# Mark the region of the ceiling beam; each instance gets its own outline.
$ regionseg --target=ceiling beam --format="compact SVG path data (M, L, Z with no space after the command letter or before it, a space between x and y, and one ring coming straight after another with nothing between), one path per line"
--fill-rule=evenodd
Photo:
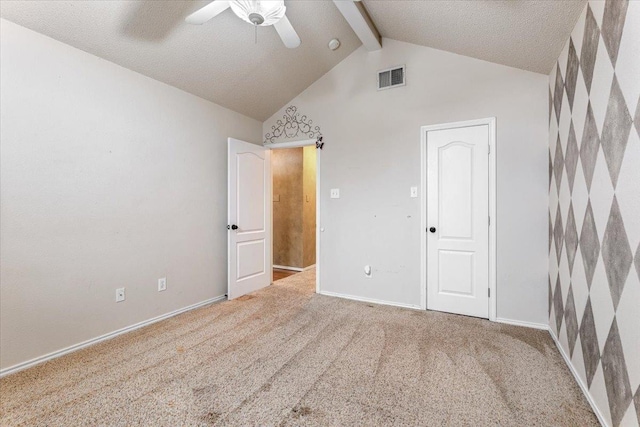
M368 13L364 5L361 1L343 0L333 0L335 5L345 18L368 51L380 50L382 47L382 42L380 34Z

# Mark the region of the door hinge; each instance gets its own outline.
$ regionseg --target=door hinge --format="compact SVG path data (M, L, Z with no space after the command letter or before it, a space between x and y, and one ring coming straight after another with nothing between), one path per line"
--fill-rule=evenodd
M491 147L492 146L488 145L488 154L492 153L491 152Z
M488 297L491 297L491 291L490 293L491 289L489 287L488 290Z
M491 218L489 215L488 220L488 225L491 225Z

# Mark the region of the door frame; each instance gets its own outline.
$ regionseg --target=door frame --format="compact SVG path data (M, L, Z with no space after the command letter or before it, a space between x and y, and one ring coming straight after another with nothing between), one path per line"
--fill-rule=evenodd
M320 264L321 260L320 253L320 206L321 202L320 198L321 192L321 149L316 149L316 260L315 264L316 270L316 293L320 293ZM271 150L277 149L296 148L301 148L307 146L316 146L317 139L307 139L303 140L264 144L262 146ZM269 196L271 200L270 206L271 220L271 226L270 230L271 236L271 241L273 246L273 185L271 185L271 193ZM271 180L273 183L273 168L271 168ZM271 251L272 261L273 266L273 251ZM271 280L273 284L273 274Z
M497 277L496 273L497 267L496 234L497 226L496 191L496 154L497 150L496 127L496 117L423 126L420 131L421 169L421 195L420 199L421 203L421 261L421 306L422 310L427 310L427 231L427 166L427 132L432 131L486 125L488 126L489 144L489 180L488 184L489 204L489 246L488 250L489 268L489 321L496 321L497 315Z

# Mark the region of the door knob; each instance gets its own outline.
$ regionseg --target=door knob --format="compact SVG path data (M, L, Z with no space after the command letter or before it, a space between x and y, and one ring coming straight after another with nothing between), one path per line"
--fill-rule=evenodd
M431 233L435 233L436 232L436 228L434 227L430 227L429 230Z
M229 226L226 228L233 230L237 230L238 228L238 226L234 224L234 225Z

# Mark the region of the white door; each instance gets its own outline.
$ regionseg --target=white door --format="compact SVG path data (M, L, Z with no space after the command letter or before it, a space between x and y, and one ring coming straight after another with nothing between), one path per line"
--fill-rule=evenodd
M489 261L488 256L489 234L489 205L488 201L489 179L489 131L488 124L431 131L427 131L427 284L427 309L487 318L489 313Z
M233 299L267 286L272 282L271 231L271 212L270 208L271 192L270 151L260 146L235 139L229 138L228 143L228 280L228 299Z

